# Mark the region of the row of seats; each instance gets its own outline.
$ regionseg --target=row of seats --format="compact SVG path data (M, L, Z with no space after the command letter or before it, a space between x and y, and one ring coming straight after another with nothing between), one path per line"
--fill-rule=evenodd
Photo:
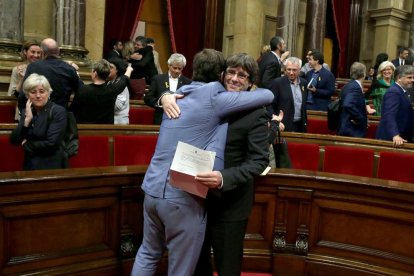
M414 182L414 154L387 151L381 151L377 153L372 149L342 146L334 146L330 145L322 146L315 144L292 142L288 142L288 147L293 169L321 171L367 177L375 177L383 179L407 182ZM70 166L74 168L129 165L148 165L154 152L158 135L117 135L112 137L106 136L80 136L79 143L79 153L70 159ZM4 156L0 160L0 171L12 171L21 170L23 159L23 152L22 147L10 145L8 136L0 136L0 147Z
M98 167L116 165L114 166L129 165L148 165L155 150L158 135L121 135L112 137L106 136L80 136L79 141L79 153L68 160L71 168ZM18 171L22 169L24 155L22 147L11 145L8 136L0 136L0 148L2 151L3 158L0 158L0 172L13 171Z
M317 144L312 144L292 142L288 142L288 149L292 164L292 168L304 170L321 171L359 176L368 177L375 177L383 179L414 183L414 154L386 151L382 151L378 153L378 164L374 161L376 152L372 149L368 149L343 146L326 146L322 147Z
M336 131L329 130L328 127L327 117L325 118L309 118L308 116L307 125L307 133L316 134L322 134L335 135ZM375 135L377 130L378 124L376 123L370 123L367 132L366 136L363 138L366 138L375 139Z
M129 113L130 124L144 124L149 125L153 124L154 110L153 108L141 107L131 106ZM0 123L14 123L15 110L15 106L12 102L12 104L0 104Z

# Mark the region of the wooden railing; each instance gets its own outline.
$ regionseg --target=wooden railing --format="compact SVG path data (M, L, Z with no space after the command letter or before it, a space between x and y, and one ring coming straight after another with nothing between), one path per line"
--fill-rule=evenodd
M257 178L254 205L245 236L243 270L269 273L277 275L412 275L414 268L414 186L406 183L325 173L282 169L274 169L266 176ZM0 275L129 275L136 251L142 239L142 213L143 195L140 187L146 167L134 166L101 168L0 173L0 239L2 246L0 252ZM166 262L162 261L160 271L166 273Z

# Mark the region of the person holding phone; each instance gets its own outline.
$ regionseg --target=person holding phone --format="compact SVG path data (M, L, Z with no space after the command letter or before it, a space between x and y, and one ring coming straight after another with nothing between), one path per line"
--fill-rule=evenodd
M62 143L67 123L67 112L65 108L48 100L51 93L51 87L46 77L33 73L27 78L23 84L23 91L28 99L21 114L20 120L17 126L12 132L10 138L10 142L15 145L21 145L24 150L24 155L23 170L57 169L68 167L68 158L63 149Z

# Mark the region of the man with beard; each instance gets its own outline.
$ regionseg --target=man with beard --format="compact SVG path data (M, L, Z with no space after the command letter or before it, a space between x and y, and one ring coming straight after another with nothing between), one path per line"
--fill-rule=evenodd
M384 95L380 121L376 135L377 139L393 141L395 147L401 146L406 142L413 142L414 118L414 112L406 92L413 86L414 76L414 67L410 65L402 65L397 68L394 73L396 82L392 85Z
M261 86L262 87L270 89L271 82L272 80L281 76L283 62L289 54L286 50L286 44L283 38L279 36L276 36L271 39L270 43L271 51L264 54L259 63L259 78Z

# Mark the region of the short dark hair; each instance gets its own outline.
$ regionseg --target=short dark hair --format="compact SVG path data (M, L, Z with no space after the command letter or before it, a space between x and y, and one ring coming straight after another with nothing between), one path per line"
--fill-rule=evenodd
M119 43L117 42L121 42L122 44L122 41L118 39L111 39L110 43L109 47L110 45L110 49L111 48L116 45Z
M274 36L270 41L270 47L272 51L275 51L276 50L278 45L283 41L283 38L279 36Z
M259 70L258 65L254 58L253 58L246 53L236 53L227 58L226 63L226 67L236 68L237 67L242 67L249 75L249 79L251 83L254 83L257 79L258 74Z
M318 64L323 65L324 61L324 57L322 53L319 51L314 51L309 55L313 57L313 59L318 61Z
M222 53L213 49L204 49L199 52L194 56L193 65L193 74L192 79L195 81L206 82L206 83L219 80L220 75L224 70L225 66L225 62L224 57Z
M376 66L377 69L379 65L383 62L388 60L388 54L384 52L381 53L379 53L376 57L376 59L374 69L375 67Z
M155 43L154 39L149 37L146 38L146 43L148 44Z
M409 48L407 47L399 47L398 52L398 54L400 54L404 52L404 51L408 51L410 54Z
M115 57L108 60L108 62L112 64L116 67L117 71L117 76L119 77L125 74L126 70L128 66L128 63L124 60L120 58Z
M146 37L142 36L138 36L135 38L135 42L141 42L142 46L145 47L147 46L147 41Z

